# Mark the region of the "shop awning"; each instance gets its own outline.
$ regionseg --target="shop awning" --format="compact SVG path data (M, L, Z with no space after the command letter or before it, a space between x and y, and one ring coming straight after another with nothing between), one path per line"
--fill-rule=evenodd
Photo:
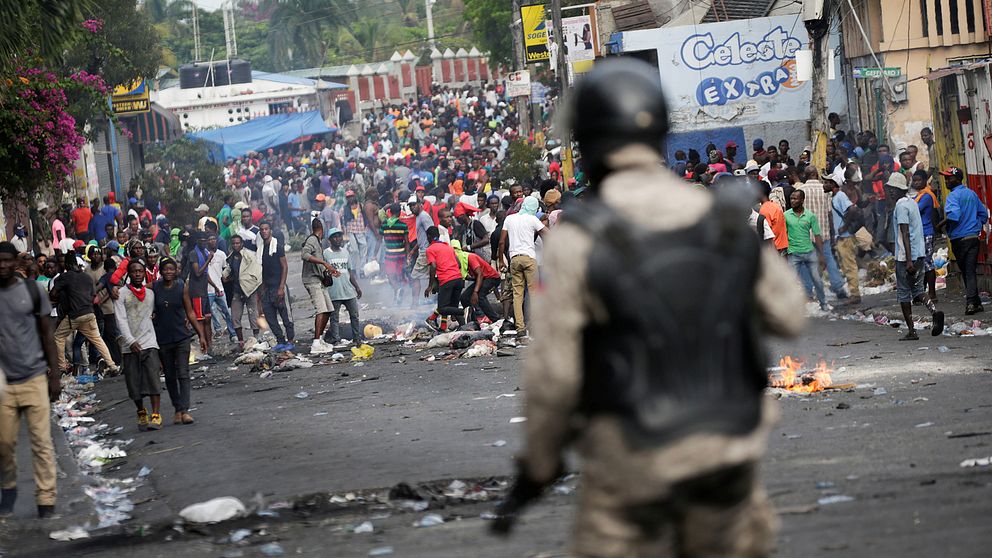
M297 140L302 137L334 132L338 129L326 125L318 110L308 112L279 114L255 118L243 124L188 134L193 138L203 140L208 146L212 161L219 163L241 156L253 151L260 151Z
M928 82L952 75L962 74L966 71L988 66L992 61L992 60L981 60L983 61L953 65L930 71L926 76Z
M151 101L149 112L120 118L121 123L133 134L133 141L142 144L169 141L181 135L181 125L177 116Z

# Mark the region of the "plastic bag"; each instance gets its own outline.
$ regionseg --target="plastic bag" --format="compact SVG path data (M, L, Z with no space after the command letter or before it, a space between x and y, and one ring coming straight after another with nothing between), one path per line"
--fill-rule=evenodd
M371 359L375 351L374 347L367 344L363 344L358 347L352 347L351 351L353 355L352 361L365 361Z

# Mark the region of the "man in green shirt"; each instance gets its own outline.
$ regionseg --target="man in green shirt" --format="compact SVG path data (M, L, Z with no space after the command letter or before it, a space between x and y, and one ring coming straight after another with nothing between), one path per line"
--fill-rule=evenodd
M219 235L227 242L229 242L231 237L232 212L231 203L232 197L229 193L223 196L224 205L218 213L216 217L219 225Z
M804 209L805 192L801 190L794 190L790 197L791 208L784 213L789 244L788 249L788 261L793 265L803 284L808 297L811 298L814 289L822 311L828 310L821 275L821 270L824 264L821 231L816 215Z

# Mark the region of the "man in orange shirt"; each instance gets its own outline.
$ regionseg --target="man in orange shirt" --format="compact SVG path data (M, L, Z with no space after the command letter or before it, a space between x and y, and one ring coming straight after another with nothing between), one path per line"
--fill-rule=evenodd
M788 237L783 209L777 203L770 200L771 187L768 183L763 181L759 186L759 191L762 203L759 209L759 214L765 217L770 226L775 237L774 242L775 248L783 256L788 248Z

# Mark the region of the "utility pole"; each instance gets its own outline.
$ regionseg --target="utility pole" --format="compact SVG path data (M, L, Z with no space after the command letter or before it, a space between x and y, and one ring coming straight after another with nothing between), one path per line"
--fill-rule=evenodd
M513 42L514 58L514 71L520 71L527 70L523 40L522 23L520 11L520 0L512 0L512 9L510 30ZM530 100L529 96L516 97L516 107L521 129L525 138L529 136L530 130Z
M438 0L425 0L425 7L427 23L427 31L429 44L432 50L436 49L436 44L432 9L433 5Z
M561 13L561 0L551 0L551 11L555 42L557 47L556 64L556 72L559 83L559 92L558 101L560 102L563 97L568 86L568 63L566 59L565 40L563 33L563 29Z
M561 109L569 83L569 65L566 55L565 42L562 20L561 0L551 0L551 11L555 42L557 47L556 64L556 72L559 83L559 94L557 100L557 108ZM561 141L560 156L562 164L563 187L567 180L573 176L574 166L572 158L570 133L566 130L555 130Z
M810 122L812 146L812 164L821 172L825 172L826 162L826 146L829 140L828 133L829 129L827 97L829 66L832 62L832 53L828 45L830 17L828 0L803 0L803 15L810 39L813 56L813 65L811 78L812 86L810 109Z

